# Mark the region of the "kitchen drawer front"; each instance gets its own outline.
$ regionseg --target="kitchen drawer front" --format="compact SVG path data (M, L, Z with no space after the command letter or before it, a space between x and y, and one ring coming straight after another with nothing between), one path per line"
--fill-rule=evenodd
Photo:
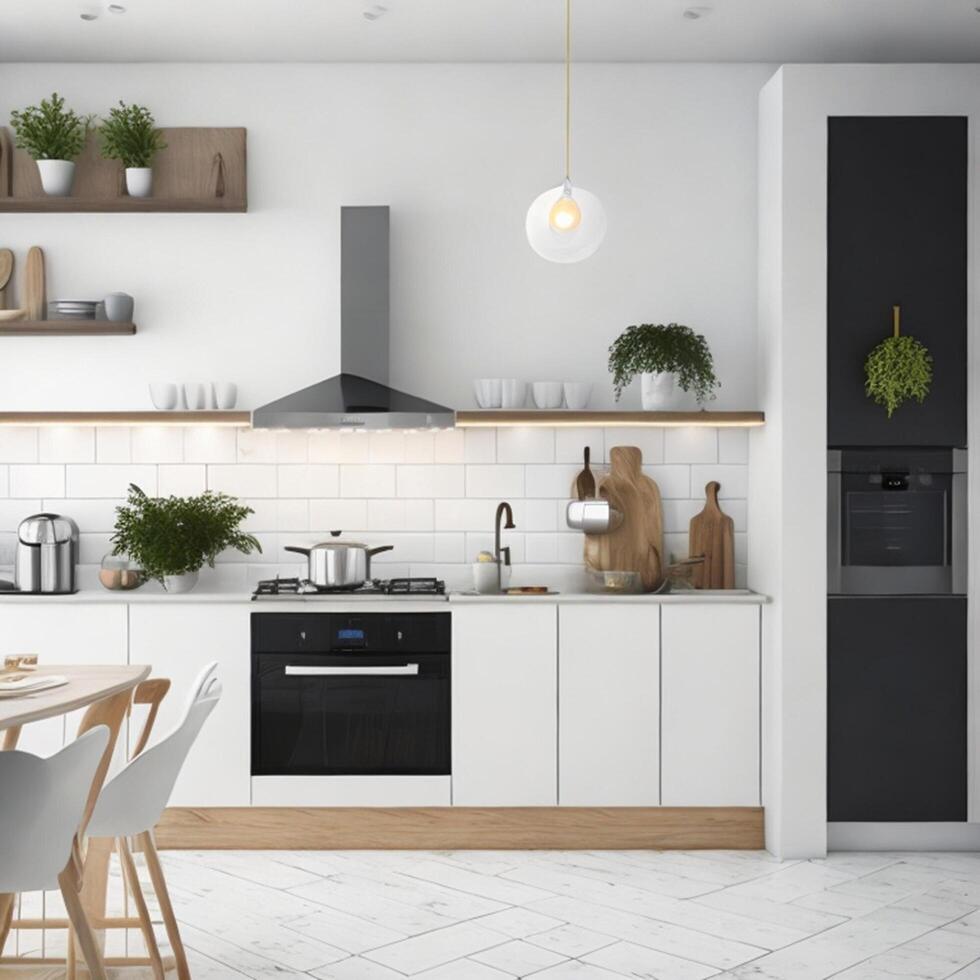
M559 616L559 804L570 806L654 806L660 804L659 763L660 609L659 605L605 606L586 604L561 606Z
M663 806L759 806L761 797L760 726L760 606L710 604L705 606L664 605L662 609L661 640L662 671L661 785Z
M327 807L414 807L449 806L451 802L451 778L447 776L257 776L252 778L252 805L259 806Z

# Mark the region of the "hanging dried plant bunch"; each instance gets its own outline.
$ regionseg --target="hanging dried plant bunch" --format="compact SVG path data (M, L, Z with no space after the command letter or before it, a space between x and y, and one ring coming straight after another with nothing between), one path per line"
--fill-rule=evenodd
M921 404L929 393L932 381L932 358L927 348L913 336L899 334L899 307L894 307L894 335L885 339L870 352L865 363L865 394L877 404L885 407L889 418L905 401L913 399Z

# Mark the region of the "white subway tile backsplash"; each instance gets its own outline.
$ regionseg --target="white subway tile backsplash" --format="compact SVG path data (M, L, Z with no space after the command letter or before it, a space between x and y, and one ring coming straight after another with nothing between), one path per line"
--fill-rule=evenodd
M367 528L372 531L430 531L434 530L433 500L400 499L376 499L367 501Z
M277 467L273 465L247 464L240 464L230 465L219 464L207 466L207 481L209 489L240 497L277 497Z
M690 467L677 465L643 466L644 473L652 478L658 485L662 499L675 498L690 498L691 492Z
M648 429L636 427L611 427L604 430L604 440L605 452L602 458L608 463L611 448L618 446L635 446L641 450L644 464L654 465L664 463L665 429Z
M719 499L732 498L746 498L748 494L748 470L746 466L716 464L711 466L703 465L691 466L691 493L693 498L699 496L708 482L717 481L722 485L719 494Z
M271 499L253 498L240 500L242 504L252 509L254 513L247 517L243 525L244 529L251 533L270 532L277 530L277 505L282 502Z
M237 437L236 430L228 427L206 426L195 426L184 429L184 461L188 463L234 463L237 458Z
M473 562L481 551L493 553L495 545L495 537L492 529L487 532L471 532L466 534L465 543L466 561ZM501 546L511 548L511 563L525 562L525 535L518 530L502 530L501 539Z
M454 531L481 530L492 526L496 501L488 499L457 499L435 499L435 527L437 531Z
M275 501L275 530L282 532L304 532L310 529L310 502L302 499L288 499Z
M456 464L465 462L465 443L467 430L455 429L447 429L434 431L434 459L435 463Z
M579 532L570 531L556 535L557 553L557 562L567 564L582 563L584 559L584 550L585 542L584 535Z
M38 461L38 429L33 427L16 427L0 426L0 459L5 463L33 463Z
M107 426L96 428L96 462L102 464L123 464L131 462L131 428L124 426Z
M396 464L405 462L405 434L401 431L385 431L369 433L369 462L374 463L389 463Z
M378 464L374 465L341 465L340 470L340 495L346 497L370 498L375 497L391 497L396 495L395 466Z
M435 435L433 431L425 430L405 432L404 437L404 457L401 462L416 464L433 463L435 458Z
M181 428L166 426L140 427L131 429L131 446L132 462L137 464L152 463L164 463L175 464L184 462L184 432Z
M433 536L434 544L433 561L440 563L460 563L466 561L465 544L465 535L459 531L454 533L438 533ZM410 574L427 574L413 572Z
M65 467L61 465L47 464L20 464L10 466L9 494L13 498L60 497L65 495Z
M530 497L545 497L559 499L567 499L572 492L573 482L583 467L575 464L531 465L526 466L525 487L525 496Z
M512 497L523 497L525 493L525 466L501 464L494 465L484 464L466 465L466 483L465 494L469 497L489 497L503 500Z
M318 430L309 433L309 462L319 463L356 464L369 462L370 454L370 434L366 432L339 430Z
M203 493L207 488L207 476L205 464L183 464L181 465L162 465L158 467L158 492L161 497L176 496L193 496Z
M5 497L9 496L9 467L6 465L0 465L0 497Z
M555 531L558 527L558 515L553 501L542 499L509 500L514 510L515 520L519 527L526 531L541 532ZM562 507L562 523L564 526L564 507Z
M446 464L433 465L405 465L397 467L397 487L396 492L399 497L418 497L439 498L462 497L464 493L464 469L462 465Z
M492 463L496 461L497 430L490 428L471 428L464 430L464 462L473 464Z
M690 520L702 510L703 504L697 500L664 499L662 503L664 520L663 527L665 533L688 533Z
M434 562L435 548L434 535L425 533L411 533L371 532L367 537L366 543L373 547L391 545L393 550L374 555L371 560L373 570L383 566L400 565L413 562ZM389 568L384 568L383 574L387 577L395 575Z
M278 466L278 496L283 497L321 498L336 497L339 492L339 466L324 464L290 464Z
M20 505L21 518L40 510L64 515L74 519L81 532L97 533L114 531L116 516L116 508L126 502L122 499L82 499L46 498L42 501L22 501L10 502ZM12 514L5 502L0 502L0 527L17 526L6 519ZM29 505L31 510L24 509Z
M278 463L293 464L307 463L309 456L309 436L307 430L292 430L288 431L281 431L276 433L276 459Z
M92 463L96 462L95 437L95 429L90 427L62 426L48 426L38 429L38 460L42 463Z
M718 463L727 464L748 465L748 441L749 433L747 429L730 427L718 429Z
M550 428L529 427L501 428L497 433L497 463L548 463L555 461L555 430Z
M367 527L367 504L366 500L340 499L331 500L311 500L309 504L311 532L317 532L320 536L332 530L345 530Z
M151 496L157 494L157 467L150 465L100 465L90 465L78 464L66 466L66 488L60 492L47 492L44 496L61 496L85 498L124 498L128 493L129 484L134 484Z
M23 519L33 514L40 512L45 509L43 502L39 499L2 499L0 503L0 527L5 531L16 530ZM74 517L75 513L66 507L53 509L54 512Z
M525 537L525 553L526 561L532 563L555 563L558 559L558 535L545 533L527 533Z
M277 434L276 430L242 428L236 430L237 436L237 459L239 463L274 463L277 459Z
M590 466L601 468L605 457L605 447L604 430L600 428L559 428L555 430L555 463L581 463L583 459L583 450L587 445L590 449ZM537 459L533 462L543 462Z
M664 429L664 462L693 464L716 463L718 459L718 442L717 429L711 428L685 427Z

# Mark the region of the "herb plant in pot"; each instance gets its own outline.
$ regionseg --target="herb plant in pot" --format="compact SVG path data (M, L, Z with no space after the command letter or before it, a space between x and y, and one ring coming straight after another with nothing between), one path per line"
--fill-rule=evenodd
M151 498L137 486L130 484L127 505L118 507L113 542L113 554L129 556L142 568L146 576L160 581L169 593L187 592L197 584L200 569L205 563L213 568L218 554L230 548L247 555L261 550L258 539L240 530L240 525L253 511L226 494L209 491L195 497Z
M641 377L642 406L645 411L668 408L673 398L675 385L686 392L693 392L699 405L714 397L714 389L720 385L714 373L712 355L704 337L683 324L632 324L621 334L609 349L609 370L613 374L617 401L638 373Z
M91 119L78 116L74 111L65 108L63 98L54 92L50 98L42 100L39 106L32 106L11 113L11 125L14 131L16 146L24 150L36 161L43 189L50 196L70 196L72 188L76 159L83 151Z
M117 107L112 108L100 127L101 146L103 158L120 161L124 167L128 194L133 197L150 197L152 190L152 160L166 145L150 111L144 107L136 105L127 105L121 101Z

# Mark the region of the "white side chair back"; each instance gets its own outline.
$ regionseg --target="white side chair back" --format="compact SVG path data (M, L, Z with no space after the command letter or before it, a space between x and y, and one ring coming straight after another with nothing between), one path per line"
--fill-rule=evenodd
M96 771L108 743L110 732L106 726L96 726L50 758L42 758L23 751L0 752L0 894L55 889L59 887L58 878L71 856L73 839L83 816Z
M218 662L214 661L206 665L200 672L190 688L185 705L185 710L189 710L191 705L202 698L208 696L216 687L220 690L220 683L214 674L218 666Z
M87 829L90 837L122 837L133 836L151 830L159 820L165 808L185 760L204 723L220 698L221 686L217 678L213 677L200 688L208 694L199 694L189 704L182 720L169 734L136 757L116 776L104 786Z

